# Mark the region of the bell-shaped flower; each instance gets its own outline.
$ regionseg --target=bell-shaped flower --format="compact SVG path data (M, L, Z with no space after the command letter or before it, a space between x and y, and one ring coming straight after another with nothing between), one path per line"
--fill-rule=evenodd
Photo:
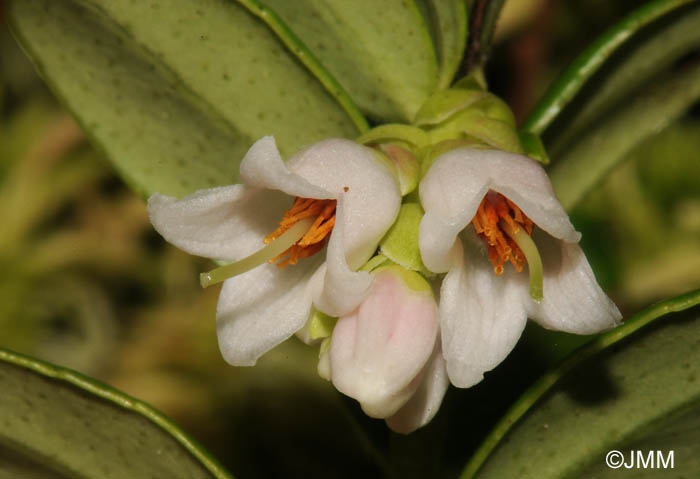
M499 364L515 346L529 317L545 328L579 334L589 334L612 328L619 323L621 316L616 306L601 289L578 243L580 237L556 197L546 173L536 162L525 156L496 150L469 148L458 148L439 156L430 167L420 184L420 197L425 213L420 225L419 242L422 259L428 269L436 273L445 273L440 292L440 323L443 350L451 383L459 387L469 387L481 381L484 373ZM529 275L522 271L527 266Z
M332 316L339 316L353 311L369 292L373 276L358 270L375 252L378 242L395 220L401 200L397 180L378 152L345 139L324 140L299 152L284 163L272 137L264 137L251 147L240 165L240 177L243 183L199 191L180 200L155 193L148 201L149 215L155 228L167 241L192 254L233 263L204 274L201 281L204 285L224 281L217 308L217 329L220 348L224 358L233 365L254 365L260 356L301 329L309 317L312 306Z
M430 286L418 273L394 265L375 269L375 279L368 296L356 310L340 317L332 334L330 348L321 354L321 362L328 361L330 366L330 379L339 391L359 401L366 415L377 418L385 418L390 427L399 432L408 433L429 422L437 411L449 384L438 338L438 308Z

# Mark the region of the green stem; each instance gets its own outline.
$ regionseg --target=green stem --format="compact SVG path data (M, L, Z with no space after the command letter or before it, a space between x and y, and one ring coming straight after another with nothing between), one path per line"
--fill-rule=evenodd
M299 221L283 234L266 246L254 253L238 261L215 269L211 271L200 274L200 283L203 288L222 282L229 278L239 275L273 259L281 254L293 245L303 237L313 224L315 218L306 218Z
M540 135L582 88L587 81L591 77L602 67L605 62L627 42L629 38L644 27L666 14L686 4L692 3L693 0L656 0L645 4L630 14L605 32L580 55L576 59L559 77L558 81L551 86L536 108L523 125L520 130Z
M516 232L506 221L501 221L500 226L503 230L518 246L522 250L528 264L530 280L530 295L534 301L539 302L543 300L543 270L542 261L536 245L529 234L523 228L519 228Z

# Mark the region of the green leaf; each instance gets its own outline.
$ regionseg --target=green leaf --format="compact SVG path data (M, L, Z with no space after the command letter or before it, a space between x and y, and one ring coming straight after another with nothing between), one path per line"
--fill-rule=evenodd
M350 94L363 111L376 120L410 122L421 104L435 89L437 64L431 39L424 21L413 0L354 0L351 5L345 0L261 0L282 18Z
M700 328L700 311L688 309L700 303L700 290L656 304L635 315L618 328L598 337L538 380L511 408L491 432L462 473L462 478L474 478L477 472L480 479L510 477L528 478L553 477L616 477L623 472L605 467L605 455L608 450L651 449L675 450L676 471L666 471L663 477L696 477L700 471L700 459L694 447L698 440L698 427L691 427L700 420L700 350L698 343ZM686 314L661 320L662 315L687 310ZM640 471L632 471L633 477L640 477Z
M602 76L599 81L605 86L590 89L594 93L590 107L585 105L589 102L582 103L587 117L607 105L614 96L619 96L622 90L628 90L669 64L687 49L688 45L697 44L698 32L696 19L683 20L686 15L680 14L667 25L662 26L662 30L651 35L640 35L644 28L670 13L698 0L655 0L645 4L605 32L583 52L574 61L558 78L523 124L522 130L541 135L567 106L600 71ZM573 120L568 118L562 131L567 131ZM615 56L615 62L609 62L615 55L622 55L622 59ZM599 94L601 99L595 99ZM574 112L579 113L578 107Z
M79 2L42 0L10 1L8 14L15 33L52 89L73 112L95 144L105 152L132 187L145 195L155 191L180 196L201 188L236 182L239 162L252 141L272 133L285 156L301 147L330 136L355 137L359 128L324 87L286 48L269 28L236 3L219 1L163 0L141 2L86 0Z
M700 64L695 64L656 82L632 100L627 105L599 122L597 126L580 139L575 145L559 158L550 171L551 179L558 197L565 208L570 209L641 141L662 129L681 115L696 101L700 98Z
M98 477L102 478L149 477L207 477L226 478L232 476L171 421L146 404L72 371L8 351L0 349L0 425L0 469L11 475L0 473L1 477L11 477L15 473L40 477Z
M439 61L437 87L446 88L450 86L460 64L466 46L467 34L467 6L465 0L417 0L429 26Z

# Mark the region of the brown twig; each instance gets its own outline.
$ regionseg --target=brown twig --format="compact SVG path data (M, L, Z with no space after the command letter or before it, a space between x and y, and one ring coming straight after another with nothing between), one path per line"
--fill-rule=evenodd
M470 13L470 18L468 42L465 54L459 70L459 77L464 76L476 65L481 62L482 48L481 42L483 22L485 17L486 7L490 0L476 0Z

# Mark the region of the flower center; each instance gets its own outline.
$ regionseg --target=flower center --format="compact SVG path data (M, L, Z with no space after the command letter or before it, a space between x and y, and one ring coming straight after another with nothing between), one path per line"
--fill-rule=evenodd
M530 296L536 301L541 301L543 297L543 275L542 262L536 246L531 237L534 224L520 209L517 205L499 193L489 191L483 199L472 221L477 234L485 240L488 246L488 255L497 276L502 274L506 263L510 260L517 272L521 272L525 264L529 265L530 281Z
M330 234L335 222L336 200L322 200L303 198L296 198L294 204L284 215L277 229L263 240L266 246L252 254L236 262L222 266L211 271L200 274L200 283L204 287L224 281L229 278L246 272L266 262L273 263L279 261L277 265L281 269L290 264L295 265L300 258L307 258L322 249Z
M331 232L335 222L336 200L322 200L297 197L291 208L285 213L276 230L264 239L264 244L269 244L278 238L301 220L307 218L316 217L313 223L306 233L295 243L276 257L269 260L270 264L278 261L277 266L281 269L290 264L295 266L300 258L307 258L321 250L325 244Z
M482 201L472 222L478 235L487 241L488 247L488 256L493 265L495 274L500 275L504 272L504 264L510 261L518 272L521 272L526 261L525 256L516 241L504 230L502 223L510 227L513 232L517 232L522 228L531 236L534 223L511 201L499 193L489 191Z

